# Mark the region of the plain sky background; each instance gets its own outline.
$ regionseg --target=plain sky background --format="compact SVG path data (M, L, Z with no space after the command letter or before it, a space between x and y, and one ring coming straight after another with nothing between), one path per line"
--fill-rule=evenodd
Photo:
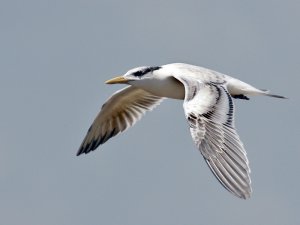
M0 225L83 225L103 224L110 225L195 225L203 224L261 225L300 225L300 177L299 119L300 43L300 1L295 0L253 1L170 1L123 1L101 0L96 1L32 0L26 1L0 0L0 7ZM166 64L173 62L184 62L210 68L238 78L259 88L270 89L273 93L288 96L288 100L254 96L250 101L236 100L236 126L247 151L252 171L253 196L248 200L241 200L228 193L215 179L192 141L184 115L181 101L167 100L152 112L147 114L135 127L112 139L92 153L78 157L74 156L88 128L104 102L113 92L123 87L105 85L104 81L137 66Z

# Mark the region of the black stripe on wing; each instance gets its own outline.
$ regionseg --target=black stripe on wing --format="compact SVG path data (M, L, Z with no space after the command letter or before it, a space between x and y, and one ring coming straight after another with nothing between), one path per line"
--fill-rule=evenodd
M246 154L241 141L234 128L234 104L232 98L227 90L225 86L210 83L198 90L198 95L194 98L201 103L202 108L192 107L198 104L194 102L186 102L186 108L190 110L187 112L187 119L189 123L191 135L209 167L218 180L228 191L241 198L248 198L251 193L251 183L249 175L250 171ZM206 96L212 96L210 98ZM194 104L190 106L189 104Z

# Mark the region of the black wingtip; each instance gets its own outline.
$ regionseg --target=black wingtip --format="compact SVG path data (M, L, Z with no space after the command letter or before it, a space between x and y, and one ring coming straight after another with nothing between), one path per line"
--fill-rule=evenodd
M88 154L90 152L95 150L95 149L99 146L95 144L95 141L92 141L94 142L88 144L84 146L81 146L78 151L76 155L76 156L80 156L82 154Z
M83 148L80 148L76 154L76 156L79 156L83 154L87 154L92 151L96 149L86 148L87 147Z
M95 139L91 141L87 144L85 144L85 140L79 149L76 155L77 156L78 156L84 153L84 154L88 154L88 153L97 149L98 147L99 146L104 143L110 138L115 135L116 135L115 129L113 129L111 133L108 136L106 132L100 139Z
M84 154L88 154L89 152L93 150L93 148L92 150L93 145L89 144L86 145L82 144L77 153L76 156L78 156L84 153Z
M81 151L81 150L80 148L76 154L76 156L79 156L84 153Z
M88 153L85 148L82 147L77 151L76 156L79 156L84 153L87 154Z
M79 149L76 155L77 156L78 156L84 153L87 154L92 151L96 150L98 147L98 146L103 144L107 141L114 136L119 133L115 127L110 133L107 133L107 132L99 139L95 139L87 144L85 146L85 140Z

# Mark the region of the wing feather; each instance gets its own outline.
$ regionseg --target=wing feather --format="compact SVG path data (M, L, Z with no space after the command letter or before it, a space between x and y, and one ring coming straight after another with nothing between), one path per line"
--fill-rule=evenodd
M184 106L185 114L189 124L191 135L196 145L202 154L206 162L213 173L219 181L228 191L241 198L249 198L252 191L251 189L250 170L248 160L242 143L234 127L234 104L232 98L226 88L225 83L205 83L192 79L188 79L176 76L175 78L182 82L185 88L185 95Z
M135 124L147 111L152 110L155 106L159 105L163 98L154 95L141 89L134 87L130 86L125 88L118 91L111 96L102 107L101 110L95 119L88 131L77 153L79 155L84 153L86 154L96 149L100 145L104 143L111 138L119 133L124 131Z

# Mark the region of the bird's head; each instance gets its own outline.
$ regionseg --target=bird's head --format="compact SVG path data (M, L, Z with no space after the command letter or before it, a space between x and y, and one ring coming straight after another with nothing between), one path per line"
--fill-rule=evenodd
M123 84L131 84L137 82L135 81L150 79L153 77L153 72L160 69L162 67L149 67L143 66L145 67L138 67L130 70L122 76L118 76L109 80L104 83L109 84L118 84L116 83Z

